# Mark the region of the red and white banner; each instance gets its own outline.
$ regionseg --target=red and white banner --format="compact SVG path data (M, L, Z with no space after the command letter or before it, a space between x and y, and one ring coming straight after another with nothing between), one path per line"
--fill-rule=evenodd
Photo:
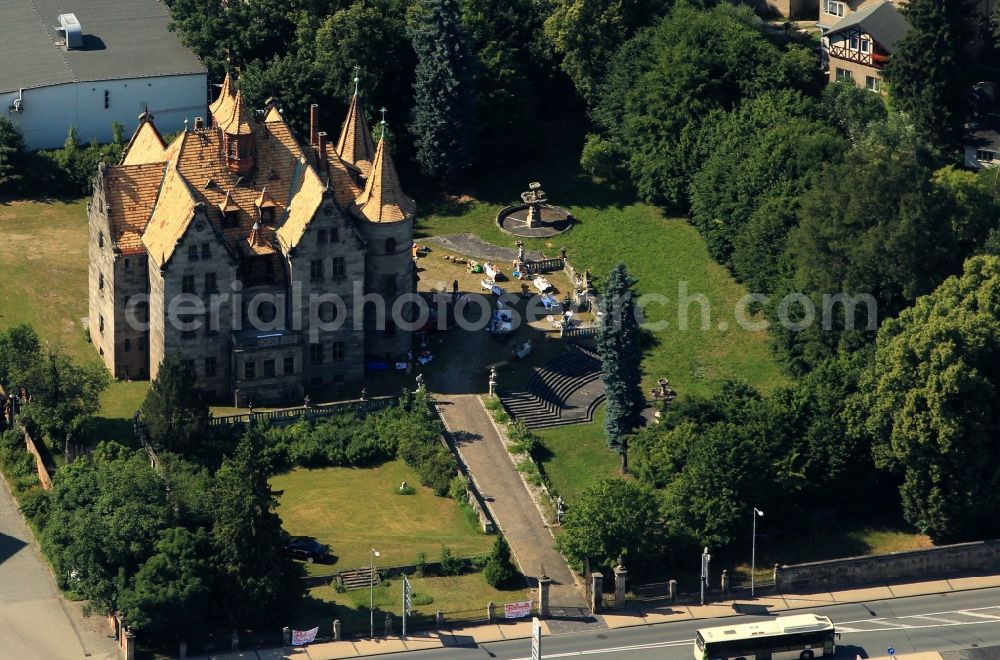
M307 631L301 631L293 630L291 644L294 646L300 646L314 642L318 633L318 627L317 627Z
M504 606L504 615L506 619L510 619L526 617L531 614L532 604L532 600L512 603L506 603Z

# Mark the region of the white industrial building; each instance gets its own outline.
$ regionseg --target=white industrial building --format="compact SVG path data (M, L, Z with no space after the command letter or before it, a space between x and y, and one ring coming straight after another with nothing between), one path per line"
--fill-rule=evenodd
M75 126L81 142L111 142L113 121L122 122L126 137L134 132L140 114L148 108L162 132L182 130L185 119L206 115L208 91L207 70L198 57L181 43L177 34L168 30L169 11L160 0L0 0L0 112L20 128L30 149L56 148L64 144L69 126Z

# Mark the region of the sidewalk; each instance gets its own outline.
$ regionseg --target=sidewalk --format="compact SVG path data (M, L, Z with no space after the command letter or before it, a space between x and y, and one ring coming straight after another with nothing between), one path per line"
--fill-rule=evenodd
M606 613L601 615L609 628L617 628L752 614L774 613L829 605L862 602L996 587L1000 587L1000 575L992 576L945 579L919 583L873 586L833 592L828 591L809 594L788 594L757 598L751 603L744 601L724 601L703 606L693 605L649 605L632 602L628 610L620 613ZM504 623L417 634L405 640L393 637L378 640L344 641L310 645L307 649L277 649L212 656L217 660L233 660L256 657L265 660L306 657L312 660L331 660L381 654L528 638L531 633L531 622L524 621L519 623ZM942 660L938 653L919 653L895 657L910 660ZM542 626L544 636L552 633L544 620Z

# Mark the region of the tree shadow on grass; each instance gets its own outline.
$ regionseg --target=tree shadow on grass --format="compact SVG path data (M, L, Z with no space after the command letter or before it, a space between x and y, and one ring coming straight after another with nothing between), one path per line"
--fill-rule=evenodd
M129 447L137 448L141 446L135 435L132 421L121 418L95 417L84 431L81 438L81 444L91 448L103 441L114 441Z

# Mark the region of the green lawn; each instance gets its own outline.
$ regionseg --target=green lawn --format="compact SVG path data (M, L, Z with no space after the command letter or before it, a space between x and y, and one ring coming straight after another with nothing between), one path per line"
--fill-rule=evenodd
M532 599L532 593L526 589L499 591L488 585L480 572L452 577L409 577L414 594L414 613L418 616L431 617L438 610L448 613L482 608L484 614L490 601L495 603L502 616L503 603ZM300 610L296 625L297 630L320 626L320 635L329 635L333 619L341 619L343 635L349 636L361 633L368 636L370 596L368 588L338 594L332 585L311 589ZM385 612L392 613L397 635L402 611L402 578L393 578L386 581L374 590L376 613L376 631L380 633L384 630Z
M81 321L88 314L87 263L87 226L86 200L0 200L0 231L5 239L0 242L0 270L3 292L0 296L0 330L21 323L30 323L44 340L63 349L76 360L97 364L99 358L93 347L86 340ZM122 433L131 434L131 417L141 402L149 384L145 382L113 382L102 398L102 407L92 434L93 440L122 439Z
M667 321L666 328L648 334L644 362L644 388L650 388L658 377L668 377L682 395L690 393L712 394L725 379L738 378L766 391L786 381L771 357L766 332L740 329L735 322L735 303L747 292L720 266L711 260L697 231L684 220L665 217L658 208L635 202L631 194L598 182L581 171L578 165L579 144L559 138L531 152L531 158L483 175L471 174L472 189L460 199L445 199L429 194L417 195L421 213L417 229L422 236L470 232L498 245L513 247L513 238L497 229L494 215L505 205L515 203L529 181L540 180L552 203L568 208L579 221L569 232L548 240L527 240L527 247L555 256L561 246L567 247L570 261L579 269L588 268L600 278L618 261L624 261L638 282L639 292L666 295L667 303L650 305L647 316L650 321ZM703 294L711 304L709 326L702 330L700 305L693 303L687 308L688 329L679 329L679 292L684 285L688 297Z
M540 451L540 462L554 489L568 502L573 502L588 485L601 478L620 475L620 458L608 449L603 430L604 416L604 406L600 406L593 423L567 426L535 431L545 448Z
M448 547L458 556L486 555L492 547L494 537L481 534L472 524L454 500L436 496L427 488L420 486L416 473L403 462L396 460L374 468L358 469L349 468L299 469L272 478L272 488L282 492L278 511L288 532L294 535L308 535L328 544L336 558L335 566L311 565L310 572L324 573L365 566L370 563L370 547L380 551L379 564L384 566L412 564L420 551L424 552L429 562L440 559L442 547ZM404 480L418 491L412 495L399 495L395 491Z

